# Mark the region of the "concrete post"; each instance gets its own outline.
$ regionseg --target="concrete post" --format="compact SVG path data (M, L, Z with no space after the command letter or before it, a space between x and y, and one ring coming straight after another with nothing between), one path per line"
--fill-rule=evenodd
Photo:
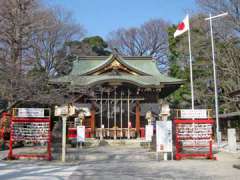
M228 131L228 148L230 152L236 152L237 148L236 137L236 129L234 128L229 128Z

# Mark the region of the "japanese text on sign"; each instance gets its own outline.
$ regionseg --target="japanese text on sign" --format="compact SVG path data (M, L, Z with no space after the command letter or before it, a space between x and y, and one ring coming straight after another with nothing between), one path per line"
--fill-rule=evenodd
M179 138L186 139L194 139L192 138L201 139L206 139L211 138L212 134L212 125L210 124L178 124L177 127L177 134Z
M157 148L157 152L172 152L172 122L170 121L158 121L156 122L156 126Z
M36 141L47 142L49 137L49 131L50 131L49 127L49 123L47 122L13 122L12 139L15 141Z

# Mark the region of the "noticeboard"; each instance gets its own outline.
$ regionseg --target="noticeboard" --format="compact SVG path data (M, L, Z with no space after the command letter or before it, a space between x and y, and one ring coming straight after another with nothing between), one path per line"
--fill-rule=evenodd
M152 141L153 131L153 125L146 125L145 130L146 131L145 134L145 140L148 141Z
M172 121L157 121L156 124L156 137L157 149L156 147L157 152L172 152L173 149L172 144Z
M77 126L77 142L85 142L85 126Z

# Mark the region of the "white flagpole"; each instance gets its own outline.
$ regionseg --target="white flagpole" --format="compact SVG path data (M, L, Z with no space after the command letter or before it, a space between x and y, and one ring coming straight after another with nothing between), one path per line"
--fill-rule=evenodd
M213 16L210 14L209 13L209 18L205 18L206 21L209 20L210 26L211 39L212 51L213 70L214 86L215 102L215 107L216 125L216 129L217 141L218 147L220 147L221 141L221 132L219 126L219 117L218 113L219 111L218 98L217 77L216 70L215 53L214 43L213 34L213 29L212 20L213 20L220 17L228 15L228 12L226 12L215 16Z
M188 30L188 34L189 50L190 66L190 78L191 94L192 106L192 110L194 110L194 94L193 83L193 79L192 64L192 59L191 44L191 39L190 26L189 15L187 15L188 23L189 21L188 27L189 25Z

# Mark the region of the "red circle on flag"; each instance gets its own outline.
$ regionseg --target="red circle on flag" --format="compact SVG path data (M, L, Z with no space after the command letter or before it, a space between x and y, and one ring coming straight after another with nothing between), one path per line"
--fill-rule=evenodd
M183 30L185 27L185 25L182 21L178 26L177 30L178 29L179 30Z

